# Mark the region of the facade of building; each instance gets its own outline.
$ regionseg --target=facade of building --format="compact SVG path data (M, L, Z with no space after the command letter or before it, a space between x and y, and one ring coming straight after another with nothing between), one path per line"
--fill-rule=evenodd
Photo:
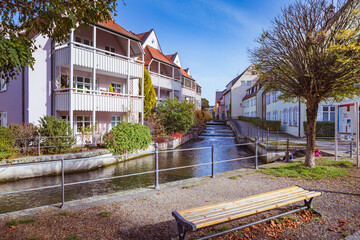
M41 116L50 115L66 119L70 122L75 134L83 127L96 126L96 133L99 138L106 132L121 121L143 122L143 90L139 90L139 79L143 79L144 63L143 65L144 52L139 38L119 25L113 20L96 24L86 28L80 25L70 34L68 42L61 44L54 43L51 38L35 35L36 45L42 46L33 53L35 60L34 70L27 68L15 79L10 81L0 92L0 114L7 117L1 122L2 125L17 124L24 122L37 124Z
M185 100L196 105L197 110L201 108L201 87L196 82L190 74L189 69L183 69L180 58L178 53L169 55L165 55L162 50L155 31L152 28L150 31L138 34L137 37L141 40L143 48L145 52L145 66L149 72L154 86L158 102L161 102L164 98L168 97L172 98L176 97L181 101Z
M258 79L258 76L256 72L255 67L252 63L244 72L239 75L233 83L231 89L231 115L233 118L237 118L239 116L243 116L244 114L243 98L245 97L247 89L248 89L254 85Z

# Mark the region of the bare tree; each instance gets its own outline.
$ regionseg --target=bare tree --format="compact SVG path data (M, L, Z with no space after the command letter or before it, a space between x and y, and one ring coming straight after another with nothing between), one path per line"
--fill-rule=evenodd
M339 100L359 93L360 53L359 20L359 0L338 1L338 10L327 0L300 0L282 9L281 14L272 21L272 27L268 30L264 30L261 36L257 41L260 46L250 52L250 56L261 73L261 80L267 90L281 91L280 99L287 101L299 99L306 104L307 123L307 143L305 165L311 167L315 166L314 154L316 131L316 122L319 103L327 99Z

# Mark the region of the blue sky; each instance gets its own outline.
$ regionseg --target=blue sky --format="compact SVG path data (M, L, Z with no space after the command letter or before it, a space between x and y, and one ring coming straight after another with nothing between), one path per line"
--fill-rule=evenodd
M179 53L184 68L189 67L192 75L202 87L202 96L210 100L210 105L214 105L215 90L223 90L226 84L250 65L247 49L256 47L255 39L261 34L262 30L268 28L272 19L280 13L281 8L296 0L178 0L125 0L126 7L119 0L118 15L114 18L118 23L128 30L138 33L145 32L153 28L157 35L164 54Z

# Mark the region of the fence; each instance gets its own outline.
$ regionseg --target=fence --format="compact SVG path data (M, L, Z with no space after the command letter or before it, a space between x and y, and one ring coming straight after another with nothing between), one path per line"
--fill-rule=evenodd
M129 154L117 155L113 157L135 157L140 155L149 154L155 154L155 160L154 169L151 171L141 172L110 177L104 178L99 178L90 180L67 183L65 183L65 159L50 161L53 162L61 162L61 184L47 186L35 188L31 188L22 190L12 191L0 193L0 196L10 194L22 193L27 192L47 189L54 188L61 188L61 203L60 208L64 207L65 203L65 187L68 186L81 184L101 181L121 178L154 173L154 189L160 189L159 178L159 173L162 172L180 169L196 167L203 166L208 166L211 171L211 178L215 178L215 165L228 162L237 161L243 160L254 159L254 168L258 170L258 161L259 157L263 157L268 154L259 155L257 149L258 151L258 143L257 138L254 143L237 144L229 145L201 147L200 148L180 149L161 151L159 151L157 142L155 145L155 151L151 152L144 153L138 154ZM188 165L169 168L159 169L159 153L165 153L186 151L207 150L211 151L211 162ZM253 145L255 149L255 154L252 156L222 160L216 161L214 155L215 149L219 148L230 147L246 146L247 145ZM72 161L91 161L88 159L72 159ZM0 168L13 166L15 165L4 165L0 167ZM40 164L38 163L24 163L23 165L36 164Z

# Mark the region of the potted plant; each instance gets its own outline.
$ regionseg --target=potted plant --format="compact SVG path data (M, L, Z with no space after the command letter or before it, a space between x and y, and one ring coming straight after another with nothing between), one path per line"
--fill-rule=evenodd
M111 96L114 96L113 91L114 93L114 90L111 84L109 86L109 91Z

